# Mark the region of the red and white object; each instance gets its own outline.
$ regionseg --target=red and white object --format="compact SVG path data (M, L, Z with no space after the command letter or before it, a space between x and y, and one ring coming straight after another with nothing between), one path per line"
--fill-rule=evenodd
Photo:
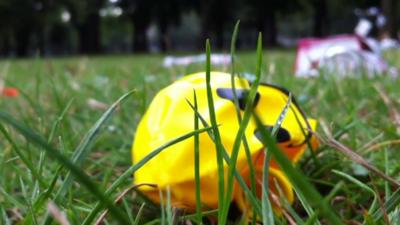
M387 65L383 58L378 54L372 51L370 47L361 40L358 36L352 35L340 35L324 38L311 38L301 39L298 44L295 66L295 74L302 77L317 76L320 69L326 69L330 72L338 73L338 75L342 76L359 71L365 71L369 75L374 75L378 73L384 73L387 69Z

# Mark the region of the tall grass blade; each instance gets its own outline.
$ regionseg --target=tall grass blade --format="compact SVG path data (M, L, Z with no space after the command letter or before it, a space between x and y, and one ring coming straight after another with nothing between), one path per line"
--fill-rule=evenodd
M265 154L263 165L262 189L262 197L261 201L262 201L263 224L268 224L273 225L275 224L274 219L274 217L272 207L269 198L269 167L271 156L271 152L266 148L264 148ZM286 115L289 110L291 104L292 98L291 93L289 93L288 99L286 104L279 116L272 129L271 133L272 137L276 137L277 132L281 126Z
M79 165L85 160L90 152L91 148L90 148L95 139L98 135L101 128L103 124L107 122L107 121L119 105L124 100L136 91L132 90L122 96L108 108L106 112L96 122L91 128L77 147L74 152L71 160L74 164ZM62 198L72 183L72 177L70 173L68 173L62 185L56 195L54 201L57 202L61 198Z
M139 222L141 218L145 204L146 203L142 203L142 204L139 209L136 215L135 219L133 223L133 225L139 225Z
M213 133L215 140L216 153L218 172L218 206L219 210L218 215L218 223L223 225L222 221L224 221L222 212L224 211L224 197L225 189L224 168L224 164L222 155L223 147L217 123L216 117L213 97L213 93L211 87L211 61L210 63L211 52L210 43L208 39L206 41L206 81L207 97L209 112L211 126L213 127Z
M71 172L80 183L87 188L89 192L101 202L101 204L107 207L114 218L118 221L123 224L127 224L128 222L126 216L119 211L114 205L112 201L106 197L103 193L97 186L82 170L66 157L60 153L55 149L51 146L37 134L33 131L25 127L19 123L10 116L4 112L0 112L0 120L8 124L13 127L20 133L30 142L41 148L45 151L47 155L57 160L58 161L71 171Z
M389 213L393 211L398 207L400 206L400 188L398 188L390 197L384 204L383 207L385 209L386 213ZM372 218L376 221L380 220L382 218L383 214L383 210L381 208L377 208L372 214Z
M373 201L368 211L370 213L371 213L376 210L377 207L379 202L378 201L378 196L376 192L371 188L367 186L367 185L353 177L347 174L337 170L332 170L332 172L348 180L369 193L373 196Z
M313 208L307 200L303 193L295 187L294 186L294 190L298 199L303 207L304 207L304 209L307 213L309 217L309 220L308 219L307 223L315 225L321 225L321 224L318 219L319 211L320 210L316 209L315 212ZM310 218L315 217L315 219L310 219Z
M171 193L170 186L168 186L167 189L167 194L166 209L167 225L173 225L173 211L171 201Z
M7 140L10 143L14 150L17 155L21 160L27 167L32 174L33 177L37 180L38 180L41 186L42 187L46 187L47 185L44 179L39 173L33 165L29 159L27 159L18 146L15 142L11 137L5 127L0 122L0 131Z
M202 224L202 217L201 210L202 212L201 205L201 196L200 175L200 148L199 135L198 133L194 135L194 164L195 178L195 182L196 190L195 188L196 200L196 220L197 224ZM199 119L196 113L197 109L198 109L196 91L195 93L195 89L193 93L194 101L194 109L195 107L194 116L194 129L196 132L199 128Z
M264 158L263 167L262 188L262 196L261 200L262 210L262 218L263 224L270 225L274 225L274 217L272 207L269 198L269 190L268 192L269 186L269 165L271 157L271 152L266 149L265 148L266 154L265 152L266 156Z
M262 216L261 211L261 206L255 195L253 195L251 191L248 187L240 173L239 174L237 170L235 170L234 174L240 186L243 190L245 194L246 197L252 205L253 208L255 209L256 213L255 215ZM189 101L187 101L188 103L195 112L202 123L204 127L208 127L208 123L207 122L194 107ZM229 167L230 162L230 158L225 148L223 148L222 155L223 158L225 162L228 166ZM213 133L210 132L212 131L208 131L208 134L215 143L215 139Z
M107 122L107 121L123 100L124 100L136 91L132 90L127 93L123 95L108 108L104 114L100 117L83 138L80 144L75 149L71 160L73 164L80 165L84 161L89 154L91 149L91 145L95 139L98 135L101 128L103 124ZM60 188L56 194L54 198L54 203L58 203L65 194L71 185L73 180L70 172L68 172ZM43 225L49 225L52 219L49 215L46 215Z
M239 29L240 19L235 25L231 41L231 53L230 51L231 57L231 87L233 94L233 99L237 116L238 122L240 124L242 120L241 111L240 112L239 102L236 89L235 78L236 74L235 69L235 63L236 43ZM243 135L243 140L242 138L244 148L246 155L247 163L249 168L250 188L252 192L253 195L256 196L256 185L255 170L251 155L250 149L249 146L247 139L245 135ZM256 220L258 219L254 216L253 216L252 221L252 225L256 224ZM253 215L255 215L256 215L255 209L251 209L253 210Z
M253 104L256 98L258 86L260 81L261 75L262 53L262 37L260 33L259 35L257 45L257 57L256 74L256 78L251 87L247 98L243 118L241 122L237 133L234 142L231 154L228 175L227 180L228 178L226 194L224 198L224 205L221 209L221 218L220 216L221 221L218 221L222 224L226 224L229 207L232 197L234 182L234 173L236 170L236 165L240 147L241 146L241 142L244 136L245 131L250 120L252 113Z
M61 123L69 109L71 107L74 100L75 99L71 99L66 105L62 112L61 113L57 118L53 124L48 138L48 142L50 143L53 139L56 131L60 123Z

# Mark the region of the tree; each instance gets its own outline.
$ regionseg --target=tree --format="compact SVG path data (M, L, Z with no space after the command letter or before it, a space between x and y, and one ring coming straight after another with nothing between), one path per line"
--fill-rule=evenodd
M161 34L160 41L161 50L164 52L169 49L170 42L168 35L168 27L171 25L177 25L180 23L182 11L184 4L184 0L155 0L153 9L152 16L156 21L158 25Z
M197 1L192 1L192 5L196 10L200 17L201 23L201 35L200 44L201 48L204 48L205 39L210 37L212 42L215 37L215 44L216 48L221 49L223 48L224 38L224 33L227 25L229 21L232 21L232 25L235 21L234 14L236 3L236 1L222 0L201 0Z
M99 13L100 9L105 6L106 0L87 0L83 1L79 0L63 0L63 3L68 11L71 15L71 22L76 29L78 33L78 38L79 52L85 54L95 54L101 52L101 38L100 25L101 19Z
M6 33L3 37L5 48L9 48L11 44L11 39L15 40L15 51L18 56L27 56L29 50L30 40L35 27L37 22L37 18L34 11L38 11L40 6L40 2L25 0L16 0L13 2L6 2L2 1L0 9L2 31ZM14 7L17 5L19 7Z
M144 0L119 0L119 6L124 10L124 16L130 20L132 24L133 28L132 43L132 47L134 52L148 52L148 43L146 33L148 27L149 27L151 20L152 5L152 1Z
M328 7L327 0L314 0L312 1L313 11L313 36L320 37L322 37L329 34L329 20Z
M302 5L300 4L299 0L288 0L284 1L280 0L271 0L267 1L261 0L249 0L244 3L250 7L249 13L252 16L248 19L253 23L255 27L258 31L263 33L263 41L267 47L272 47L277 45L278 25L277 27L278 17L278 13L287 14L297 10L300 10Z
M385 29L388 33L391 38L398 38L397 33L398 28L396 19L397 17L398 4L398 0L382 0L381 2L381 6L384 14L387 20L385 27Z

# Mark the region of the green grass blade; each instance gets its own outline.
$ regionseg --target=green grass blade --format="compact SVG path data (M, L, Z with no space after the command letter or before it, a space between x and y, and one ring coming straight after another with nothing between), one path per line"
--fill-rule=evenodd
M193 131L181 136L166 143L158 148L154 150L146 156L136 164L133 165L128 169L116 180L114 182L107 190L106 192L106 196L109 196L117 190L123 183L127 179L131 177L133 173L140 169L143 166L150 160L152 159L167 148L182 141L194 136L196 133L199 134L203 132L208 131L212 129L211 127L206 127L200 129L196 131ZM97 214L101 209L102 206L100 204L96 204L95 206L89 214L85 219L82 225L88 225L92 223L94 219Z
M235 170L234 174L240 186L243 190L245 194L246 197L252 205L252 206L255 210L257 216L262 216L261 211L261 206L259 202L256 197L248 187L240 173L236 170ZM208 123L207 122L194 107L189 101L187 101L190 106L196 113L198 117L202 123L204 127L208 127ZM225 162L228 166L229 167L230 162L230 158L225 148L223 148L222 155L223 158ZM215 141L214 134L210 131L208 131L208 134L213 141Z
M109 107L90 129L87 133L83 138L80 144L75 149L71 160L74 164L79 165L86 159L89 154L91 149L91 145L94 141L98 135L101 128L104 123L106 123L113 113L123 100L124 100L135 92L135 90L132 90L127 93L123 95ZM57 192L54 198L54 202L58 203L63 197L71 185L73 181L73 177L72 177L70 172L68 172L60 188ZM44 220L44 225L49 225L52 219L48 214Z
M222 221L224 221L222 212L225 210L222 208L224 205L225 182L224 175L224 164L222 155L222 151L223 147L222 142L217 124L212 90L211 85L211 61L210 63L211 52L210 43L208 39L206 41L206 82L207 96L208 106L209 110L210 122L213 128L213 132L215 139L216 154L218 171L218 205L219 209L218 216L218 223L223 225Z
M236 44L239 28L240 21L239 19L235 25L231 41L231 49L230 53L231 57L231 87L233 94L233 99L237 117L239 125L240 124L242 120L241 111L240 112L239 102L236 89L235 80L236 73L235 70L235 62ZM252 159L250 150L249 145L247 139L245 135L243 135L243 145L246 155L247 163L249 168L250 186L253 195L256 196L256 184L255 171L254 164ZM254 216L253 216L252 221L252 225L256 224L257 220L258 219ZM253 210L253 215L257 215L256 214L255 209L251 209Z
M106 197L103 193L91 179L82 170L66 157L60 153L55 149L51 146L37 134L33 131L25 127L20 124L10 116L4 112L0 112L0 120L8 124L13 127L20 133L30 142L41 148L45 151L47 155L55 159L61 163L67 168L68 168L78 181L89 190L89 192L101 202L101 204L107 207L114 218L118 221L123 224L127 224L128 222L126 216L119 211L114 205L112 201Z
M271 153L274 158L291 182L297 189L298 191L303 193L305 198L310 204L312 207L320 209L321 215L325 217L331 224L339 225L343 225L342 221L340 220L329 205L324 200L311 184L307 181L307 177L299 171L294 168L290 160L280 151L275 142L275 141L268 131L262 124L260 120L257 115L255 115L257 126L260 132L262 139L263 143L268 149Z
M306 225L313 225L317 224L320 225L320 222L317 220L318 216L318 211L315 213L310 214L308 219L305 224Z
M159 195L160 203L159 205L161 214L160 223L162 225L166 225L166 212L165 212L166 210L164 206L164 203L163 190L159 189Z
M139 209L136 215L135 219L133 223L133 225L139 225L139 222L141 218L143 212L144 206L145 208L145 203L142 203L142 204Z
M53 139L56 131L59 125L63 120L66 114L72 105L72 104L74 100L75 99L71 99L66 105L62 112L61 113L57 118L53 124L48 138L48 142L50 143Z
M263 163L263 168L262 191L262 203L263 223L266 224L271 224L271 225L275 224L273 212L271 204L269 200L269 166L271 157L271 153L265 147L265 155ZM291 103L292 100L291 93L289 93L288 99L286 104L279 116L272 129L271 134L272 136L276 138L277 131L278 131L281 126L286 115L289 110Z
M396 209L400 204L400 188L398 188L390 197L384 204L383 207L385 209L386 213L389 213ZM372 214L372 218L376 221L380 220L382 218L383 214L382 210L381 208L377 208Z
M221 221L218 221L222 224L226 224L229 207L232 197L234 182L234 173L236 170L236 165L242 140L246 129L251 117L254 104L253 104L256 98L258 86L261 78L262 49L262 38L261 33L258 38L257 47L257 59L256 74L256 78L251 87L246 102L243 118L241 122L237 133L234 142L231 154L228 175L227 179L228 179L226 190L226 194L224 198L224 204L221 208L221 218L220 216Z
M170 186L168 186L167 189L167 198L166 207L165 212L166 210L166 215L167 225L173 225L173 211L171 201L171 193Z
M5 199L9 202L14 206L20 209L21 209L25 208L25 204L21 202L13 196L6 192L2 187L1 185L0 187L0 194L1 194L3 199Z
M37 180L38 180L41 186L42 187L46 187L47 185L43 178L36 169L33 165L29 159L27 159L18 146L15 142L11 137L8 132L3 125L3 124L0 123L0 131L7 140L11 145L13 148L15 152L21 160L27 167L32 174L33 177Z
M347 174L337 170L332 170L332 172L348 180L369 193L374 197L369 210L369 213L372 213L377 207L379 202L378 201L378 196L376 192L371 188L367 186L367 185L353 177Z
M295 187L293 187L297 197L307 213L309 217L310 218L315 217L315 219L310 219L306 222L309 223L311 223L315 225L321 225L321 224L318 219L319 212L318 208L314 211L313 207L310 205L306 198L303 194L303 192L302 192Z
M266 155L264 158L263 167L262 188L262 197L261 201L262 207L262 218L263 224L270 225L275 225L274 218L272 207L269 198L269 190L268 192L269 186L269 163L271 158L271 154L267 149L266 151Z
M107 122L107 121L119 105L124 100L136 91L132 90L122 96L108 108L104 114L95 123L84 137L81 143L77 147L74 152L72 156L72 160L71 160L74 164L79 165L85 160L90 152L91 148L90 148L95 139L98 135L101 128L103 124ZM55 198L55 202L58 202L60 198L62 198L72 183L73 179L70 173L68 173L62 185L57 193Z
M263 224L268 224L273 225L275 224L274 219L274 217L272 207L269 198L269 166L271 157L271 153L267 148L263 148L265 149L265 155L263 163L263 168L262 191L262 196L261 203L262 201ZM289 93L288 99L286 104L279 116L273 127L271 134L272 136L276 138L277 131L278 131L281 126L286 115L289 110L291 103L291 93Z
M231 74L234 75L235 73L235 61L236 45L238 33L239 32L240 20L238 20L235 25L231 40L230 54L231 58Z
M199 135L198 133L194 135L194 164L195 178L195 182L196 190L195 188L196 200L196 220L197 224L202 224L202 217L201 210L202 212L201 205L201 197L200 176L200 146ZM197 109L198 109L196 91L195 93L195 89L193 93L195 111L194 112L194 129L196 132L199 128L199 119L196 113Z

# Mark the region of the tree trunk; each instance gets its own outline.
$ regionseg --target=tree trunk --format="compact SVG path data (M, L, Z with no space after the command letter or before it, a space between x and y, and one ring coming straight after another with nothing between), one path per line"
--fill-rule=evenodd
M199 50L203 50L204 52L206 39L212 38L211 37L211 24L209 24L210 22L211 10L212 1L208 0L204 0L200 1L201 5L200 4L200 9L201 29L201 33L198 44Z
M314 12L313 15L313 36L317 37L321 37L327 35L329 30L328 9L326 0L314 0L313 3Z
M384 28L385 31L387 31L391 38L397 38L397 22L396 24L398 0L382 0L382 6L383 12L386 18L386 24Z
M269 7L267 8L267 12L265 16L266 20L266 24L265 33L263 33L264 38L266 47L273 47L277 46L277 23L275 10Z
M46 30L45 25L42 25L38 30L37 28L38 43L38 47L40 56L42 57L46 55L47 45L46 46L47 41L46 34Z
M146 32L149 24L147 21L143 21L139 16L132 16L133 32L132 38L133 38L132 44L133 52L148 52L149 48L148 46L148 42Z
M25 57L28 55L29 45L30 38L31 32L30 28L26 27L23 27L23 28L16 30L15 34L16 46L16 53L18 57Z
M100 42L101 38L100 29L100 18L99 13L96 12L89 14L84 22L79 25L78 26L79 49L79 52L83 54L96 54L101 52L101 47Z
M2 38L1 41L2 41L1 46L0 55L3 56L8 56L10 54L11 50L11 46L10 35L9 37L8 33L5 33Z
M159 24L160 32L160 37L159 42L161 49L162 52L166 52L169 48L169 43L167 31L168 31L168 22L166 18L165 17L161 17L158 24Z
M224 45L224 22L222 21L218 22L217 22L215 30L216 40L216 48L220 50L223 49Z

